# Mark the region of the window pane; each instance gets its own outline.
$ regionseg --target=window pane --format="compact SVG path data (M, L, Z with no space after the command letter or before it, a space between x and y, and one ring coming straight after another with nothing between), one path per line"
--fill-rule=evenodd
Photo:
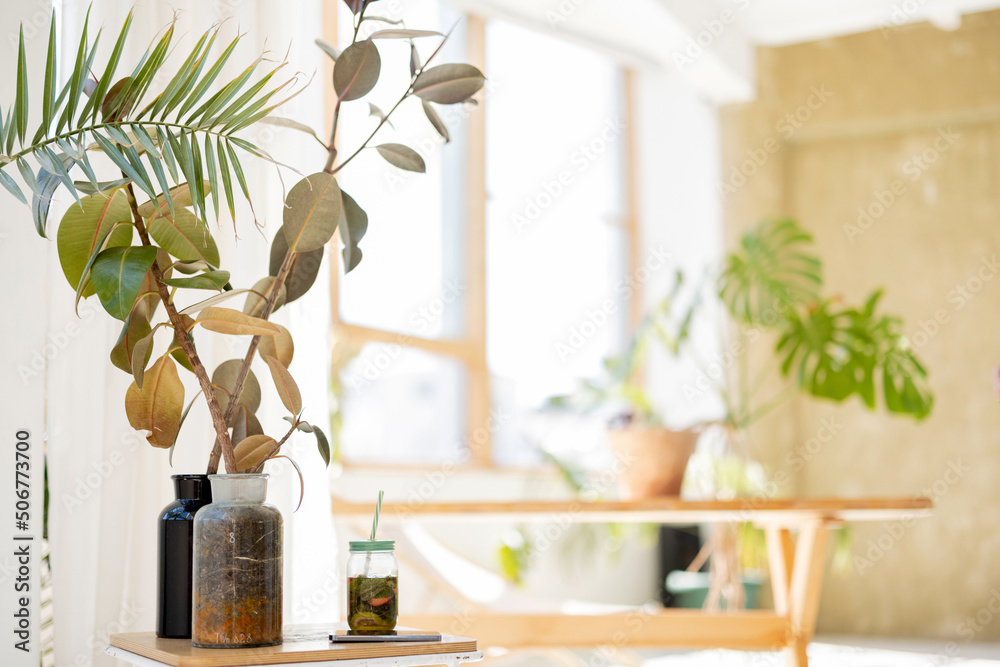
M438 106L439 114L449 127L454 141L446 145L427 119L417 98L411 98L392 115L392 127L384 125L370 145L399 142L416 150L426 162L426 174L403 171L387 163L373 147L363 151L338 176L342 188L358 201L369 215L369 229L360 246L365 256L358 268L340 280L340 313L345 322L430 338L459 336L462 332L462 310L461 297L464 293L458 250L461 246L463 149L463 108ZM380 120L370 113L369 100L387 113L410 84L408 41L385 38L377 41L382 63L381 77L373 92L362 101L342 105L338 143L341 155L348 156L370 135ZM445 31L462 16L434 0L409 0L405 3L374 3L368 13L404 19L407 24ZM464 37L462 23L438 57L443 62L464 60ZM341 44L350 44L353 17L345 8L341 15ZM417 44L422 58L428 58L439 40L422 39ZM381 22L365 21L361 34L387 26ZM432 316L426 313L431 307L441 310ZM441 309L443 297L450 297Z
M364 345L360 354L340 373L343 390L341 444L344 459L354 462L437 462L462 460L468 455L464 442L466 378L464 366L459 362L395 344L372 344Z
M610 60L584 48L499 21L488 23L487 68L494 87L488 100L487 128L488 212L488 361L494 377L494 401L515 412L536 407L548 396L574 390L579 379L598 374L602 359L621 345L631 289L624 273L624 246L621 175L624 134L620 72ZM522 461L529 453L517 427L495 434L494 447L497 461Z

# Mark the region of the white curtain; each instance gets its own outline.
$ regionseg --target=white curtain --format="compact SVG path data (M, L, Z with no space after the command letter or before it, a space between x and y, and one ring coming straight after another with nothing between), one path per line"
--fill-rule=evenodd
M54 249L49 249L47 278L38 289L38 307L47 312L50 333L70 332L62 350L47 362L47 439L51 464L51 532L57 665L111 665L115 662L102 653L109 634L153 630L155 622L156 570L156 516L173 497L170 474L204 471L213 434L205 406L197 402L181 434L171 469L165 451L154 450L128 426L122 404L130 379L109 363L107 354L119 334L119 324L104 313L95 297L81 307L81 320L73 315L73 292L63 278ZM247 33L219 80L229 80L266 47L272 60L289 62L283 73L310 75L321 68L320 53L313 44L321 24L321 0L201 0L144 1L94 0L89 33L105 28L97 63L104 63L129 9L135 13L128 49L118 70L127 71L153 38L176 17L175 49L164 72L181 63L199 35L215 23L223 22L216 54L238 33ZM285 449L300 463L306 478L306 498L300 511L293 514L299 495L297 474L286 462L268 464L272 474L269 498L285 516L285 623L335 621L339 612L334 544L328 479L311 435L297 434ZM227 215L213 233L219 244L223 267L232 271L234 285L248 287L267 274L269 241L281 225L283 189L273 166L249 159L244 164L262 232L257 231L248 206L239 206L235 234ZM274 320L287 326L296 338L296 357L291 369L303 392L306 419L325 427L328 423L329 282L324 269L311 293L279 312ZM312 140L290 130L262 126L248 130L248 138L306 174L321 170L325 156ZM89 3L82 0L57 1L64 71L69 70ZM320 129L328 122L322 108L324 81L318 80L281 112ZM225 360L244 356L246 341L196 333L198 350L210 369ZM270 386L268 371L254 367L266 395L259 416L268 433L283 433L282 408ZM54 223L66 208L68 196L63 190L51 218ZM198 388L188 374L187 400ZM299 176L285 171L285 184L290 187Z

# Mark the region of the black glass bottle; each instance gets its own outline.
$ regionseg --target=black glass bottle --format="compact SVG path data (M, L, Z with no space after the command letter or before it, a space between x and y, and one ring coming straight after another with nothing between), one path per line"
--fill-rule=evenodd
M212 502L211 487L208 476L204 474L189 475L172 475L177 500L166 506L159 516L158 527L158 587L156 635L162 638L190 638L192 626L192 568L194 516L200 508Z

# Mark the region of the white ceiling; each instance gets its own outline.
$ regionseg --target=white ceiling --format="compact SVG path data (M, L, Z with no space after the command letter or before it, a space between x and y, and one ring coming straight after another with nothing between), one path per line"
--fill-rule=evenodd
M731 0L720 0L720 5L742 5L746 8L738 11L737 23L756 43L766 45L782 45L871 30L893 25L899 21L908 22L929 21L945 30L957 28L963 14L1000 7L1000 1L994 0L750 0L738 3Z
M755 78L754 50L757 45L783 45L928 20L944 30L959 27L962 14L1000 7L1000 0L448 0L453 5L491 17L507 19L603 50L631 64L653 67L682 76L715 103L720 104L752 98ZM726 19L723 29L718 30L720 17ZM696 39L706 46L702 49L695 44Z

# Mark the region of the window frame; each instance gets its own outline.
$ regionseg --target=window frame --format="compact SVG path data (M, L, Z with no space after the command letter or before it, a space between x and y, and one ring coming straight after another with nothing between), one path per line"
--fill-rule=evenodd
M465 415L465 441L471 455L460 467L497 469L492 454L492 433L490 427L492 404L487 356L486 319L487 310L486 249L487 194L486 185L486 116L489 104L484 103L466 120L465 175L464 281L466 286L464 334L459 337L433 339L349 323L341 319L339 286L342 263L339 250L339 230L334 243L329 244L331 322L336 337L359 347L367 343L391 343L455 359L464 365L467 373L467 397ZM626 120L623 141L623 207L622 230L626 238L625 266L630 275L639 266L642 243L638 210L639 202L636 124L636 96L637 72L629 65L619 62L622 78L622 110ZM486 35L489 18L466 12L465 16L467 41L466 62L486 71ZM338 44L338 3L323 4L322 36L328 43ZM437 466L396 462L377 464L352 462L348 459L340 462L347 468L429 469ZM643 291L638 285L628 303L627 323L631 329L641 320L643 309ZM330 85L325 88L324 104L329 116L336 103L336 93ZM324 58L324 80L332 79L333 62Z

